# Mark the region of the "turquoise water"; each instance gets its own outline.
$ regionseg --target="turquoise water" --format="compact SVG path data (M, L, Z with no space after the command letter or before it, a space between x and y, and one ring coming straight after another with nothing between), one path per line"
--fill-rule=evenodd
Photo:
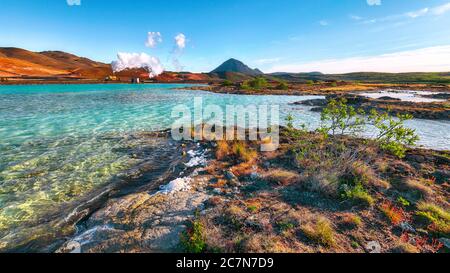
M50 210L69 203L110 181L115 176L137 164L142 160L120 150L132 146L137 147L142 144L138 138L130 136L139 132L157 130L169 128L173 121L170 117L172 108L179 104L186 104L192 108L194 97L202 96L204 104L231 105L250 105L280 104L281 119L291 112L295 113L297 124L305 123L313 127L318 126L319 114L311 112L309 107L289 105L293 102L314 97L308 96L252 96L217 94L199 91L173 90L184 85L140 85L118 84L116 85L46 85L24 86L0 86L0 250L2 246L2 237L9 236L26 224L42 221ZM446 121L413 120L407 125L416 129L421 138L420 145L438 149L449 149L450 145L449 135L450 123Z
M299 97L275 96L255 97L249 96L221 95L198 91L172 90L183 85L139 85L119 84L117 85L45 85L23 86L0 86L0 239L20 230L22 226L41 222L58 207L67 205L84 195L109 183L113 177L122 173L144 160L123 151L129 148L143 146L139 139L130 135L145 131L150 131L170 128L173 121L170 117L172 108L180 103L192 107L195 95L203 97L205 105L213 103L218 105L235 104L262 104L279 103L287 107L288 103L298 101Z

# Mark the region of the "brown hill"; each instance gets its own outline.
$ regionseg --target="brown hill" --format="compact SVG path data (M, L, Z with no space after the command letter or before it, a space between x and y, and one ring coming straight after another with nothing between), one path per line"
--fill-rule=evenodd
M57 69L18 59L0 57L0 77L51 77L70 74L67 70Z
M62 77L72 77L90 79L103 79L107 76L112 74L111 65L98 62L71 54L59 51L34 52L18 48L0 48L0 57L2 57L0 65L3 77Z

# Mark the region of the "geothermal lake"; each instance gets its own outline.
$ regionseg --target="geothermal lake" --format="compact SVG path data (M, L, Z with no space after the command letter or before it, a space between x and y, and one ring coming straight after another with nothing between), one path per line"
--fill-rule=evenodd
M182 103L192 108L195 97L202 97L204 105L215 104L221 106L225 109L225 105L265 105L276 104L280 105L280 121L290 113L294 114L298 125L303 123L313 128L319 124L320 115L310 111L310 107L290 104L299 101L318 97L308 96L257 96L217 94L199 91L177 90L187 85L159 84L149 85L110 84L106 85L64 85L0 86L0 250L3 243L10 241L24 226L45 221L50 212L72 203L80 197L109 183L113 178L145 160L159 161L157 152L138 157L128 152L127 148L143 145L138 136L140 132L160 130L169 128L174 120L171 116L172 108ZM450 121L412 120L406 124L415 129L421 138L419 145L436 149L450 149Z

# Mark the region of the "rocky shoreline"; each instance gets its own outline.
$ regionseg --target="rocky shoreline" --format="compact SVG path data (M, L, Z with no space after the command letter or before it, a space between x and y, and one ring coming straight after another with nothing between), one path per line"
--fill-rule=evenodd
M260 153L254 158L242 161L230 154L223 155L223 143L207 142L179 144L179 152L186 155L181 166L190 166L176 177L162 179L160 185L153 183L151 188L145 187L127 194L112 198L78 224L78 232L55 251L60 253L77 252L87 253L110 252L154 253L185 252L181 238L192 222L201 223L206 252L374 252L371 247L375 244L378 252L428 252L443 248L446 237L437 237L442 241L429 241L420 247L404 238L408 233L411 238L427 237L431 234L415 222L404 222L393 225L380 211L380 206L399 195L404 196L411 200L433 200L442 206L448 206L448 184L450 176L450 162L448 150L441 152L419 149L410 149L403 161L378 151L370 176L371 195L378 200L373 205L365 206L344 202L310 188L303 172L292 167L291 140L283 132L282 147L278 152ZM333 243L317 243L313 237L306 236L308 226L313 225L319 219L326 219L332 223ZM408 182L413 177L434 177L433 184L421 186ZM258 142L246 142L243 147L249 151L257 151ZM405 211L405 215L413 212L412 208ZM360 141L348 139L354 145ZM314 143L315 135L308 137ZM199 155L204 160L198 160Z
M450 93L450 86L446 85L405 84L374 84L364 83L358 84L352 83L340 82L338 83L325 83L307 84L291 83L287 84L287 89L278 89L276 84L270 84L268 87L257 90L253 89L244 89L238 84L234 84L230 86L226 86L222 84L216 83L200 86L196 86L177 88L181 90L188 90L207 91L217 93L251 95L297 95L295 96L308 95L322 96L333 95L343 95L351 93L366 92L377 92L383 90L395 90L400 91L404 90L437 92ZM440 95L444 97L448 95Z
M411 114L414 118L436 120L450 120L450 107L448 102L414 102L402 101L399 99L388 97L382 97L377 99L369 98L357 95L348 94L346 95L330 95L325 98L327 99L316 99L299 102L294 104L310 106L315 107L310 110L320 113L331 99L339 100L340 99L345 99L347 103L355 108L362 109L368 113L372 110L376 110L383 113L387 112L394 115L401 114ZM448 98L447 94L433 94L433 95L426 96L430 98Z

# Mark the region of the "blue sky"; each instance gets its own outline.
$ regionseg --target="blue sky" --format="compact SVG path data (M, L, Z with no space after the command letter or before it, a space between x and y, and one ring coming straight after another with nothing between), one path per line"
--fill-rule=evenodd
M166 69L174 70L173 55L186 70L198 72L211 70L230 57L238 58L253 67L257 67L267 72L280 71L305 71L344 72L369 70L402 71L409 67L422 70L443 69L450 70L450 0L239 0L170 0L131 0L80 0L80 5L68 5L78 0L0 0L0 46L15 46L35 51L50 50L61 50L105 62L114 61L118 52L145 53L158 58ZM152 48L146 46L147 32L160 32L163 41ZM176 50L174 37L181 33L186 36L185 48ZM416 57L417 68L409 64ZM379 68L381 63L387 63L385 67Z

